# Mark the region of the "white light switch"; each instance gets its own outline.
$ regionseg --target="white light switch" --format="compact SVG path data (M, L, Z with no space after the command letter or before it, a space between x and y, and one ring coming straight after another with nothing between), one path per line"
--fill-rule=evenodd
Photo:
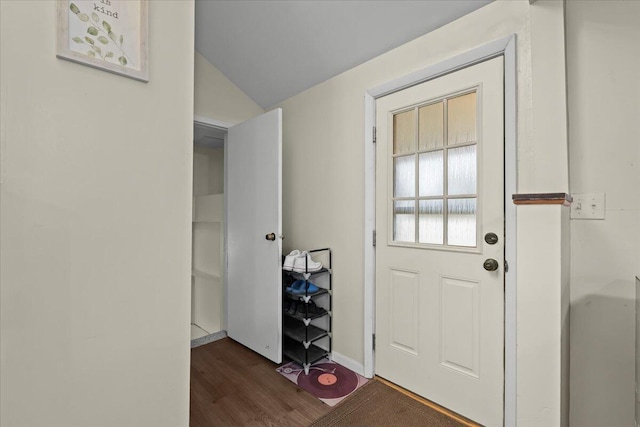
M571 207L571 219L605 219L605 193L572 193L573 201Z

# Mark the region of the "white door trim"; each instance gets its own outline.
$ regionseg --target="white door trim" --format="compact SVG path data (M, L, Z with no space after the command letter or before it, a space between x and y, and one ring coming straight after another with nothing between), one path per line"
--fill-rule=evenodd
M423 69L365 91L364 100L365 121L364 140L364 169L365 175L364 212L364 375L371 378L374 374L374 361L373 338L375 322L375 253L373 245L373 234L375 227L375 146L372 142L376 113L376 99L401 90L498 56L504 55L505 173L505 255L509 265L509 272L505 274L505 377L504 425L508 427L516 425L516 359L517 355L516 338L517 327L516 320L516 281L517 273L516 250L516 209L510 197L517 192L517 80L516 57L516 34L493 41Z
M231 123L218 120L198 115L194 115L194 123L202 124L226 130L238 123Z

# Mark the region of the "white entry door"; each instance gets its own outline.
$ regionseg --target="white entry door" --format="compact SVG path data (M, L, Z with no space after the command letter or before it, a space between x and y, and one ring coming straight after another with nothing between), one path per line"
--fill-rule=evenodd
M282 361L282 347L281 343L282 329L282 286L281 267L282 243L280 237L282 233L281 195L282 171L282 110L279 108L230 128L228 132L226 150L227 292L227 332L231 338L278 364Z
M504 200L503 58L499 57L381 98L376 103L377 146L376 151L376 374L486 426L501 426L503 422L504 342Z

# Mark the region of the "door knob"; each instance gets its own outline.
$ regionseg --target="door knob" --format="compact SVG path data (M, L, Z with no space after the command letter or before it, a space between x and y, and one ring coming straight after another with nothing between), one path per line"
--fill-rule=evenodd
M275 241L276 238L276 234L274 233L270 233L265 236L265 239L271 241Z
M490 259L485 260L483 264L484 269L488 271L493 271L497 270L499 266L498 261L497 261L494 259L488 258Z

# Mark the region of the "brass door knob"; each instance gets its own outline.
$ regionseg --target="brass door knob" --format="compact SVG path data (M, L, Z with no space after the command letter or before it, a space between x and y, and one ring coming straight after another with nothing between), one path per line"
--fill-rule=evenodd
M271 241L275 241L276 238L276 234L274 233L270 233L265 236L265 239Z

